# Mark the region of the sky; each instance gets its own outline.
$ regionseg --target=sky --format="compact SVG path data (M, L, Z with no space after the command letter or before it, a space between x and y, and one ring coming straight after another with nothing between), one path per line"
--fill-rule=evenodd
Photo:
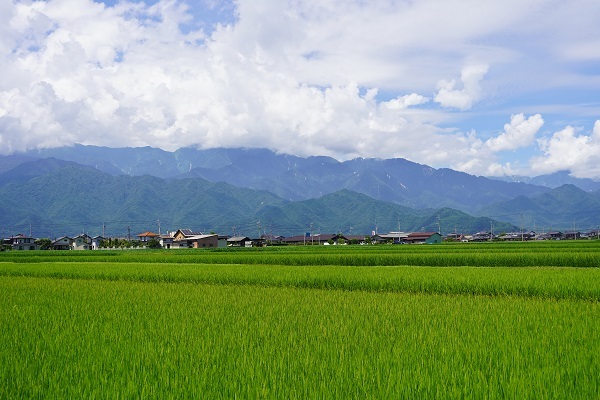
M450 168L480 176L524 175L535 176L565 170L580 178L600 178L600 3L596 0L267 0L180 0L126 1L52 0L42 1L0 0L0 154L12 154L30 149L69 146L75 143L114 147L152 146L171 151L184 147L257 147L300 156L323 155L346 161L357 157L403 158L437 168Z

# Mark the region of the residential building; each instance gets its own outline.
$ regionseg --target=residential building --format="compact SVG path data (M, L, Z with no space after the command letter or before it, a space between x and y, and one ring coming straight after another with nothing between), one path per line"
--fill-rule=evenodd
M70 250L73 242L73 239L69 237L65 236L58 238L53 241L51 247L54 250Z
M93 237L91 242L92 248L92 250L98 250L101 246L102 242L105 240L104 237L100 236L96 236L94 237Z
M379 234L378 236L383 242L398 243L406 243L409 234L404 232L390 232L386 234Z
M210 234L208 235L198 235L187 237L183 239L179 240L176 239L173 241L174 247L183 248L197 248L195 249L204 248L218 248L218 234Z
M159 239L160 235L149 231L137 235L137 236L140 242L147 242L153 239Z
M38 247L35 242L35 238L33 237L22 234L17 234L19 235L12 236L8 238L8 242L9 246L11 246L13 250L38 250Z
M170 249L174 247L174 237L173 237L169 235L161 235L158 240L159 240L161 246L165 249Z
M493 233L484 231L480 232L478 232L472 235L470 241L477 242L482 242L494 240L497 237Z
M72 242L71 245L71 250L91 250L92 248L92 238L88 235L84 233L74 237Z
M201 232L195 232L190 229L179 229L172 235L175 241L180 241L186 238L202 235L205 233Z
M414 244L438 244L442 242L442 237L439 233L435 232L416 232L408 234L407 239L405 239L407 243Z
M237 236L227 239L228 246L231 247L251 247L252 243L251 239L245 236Z

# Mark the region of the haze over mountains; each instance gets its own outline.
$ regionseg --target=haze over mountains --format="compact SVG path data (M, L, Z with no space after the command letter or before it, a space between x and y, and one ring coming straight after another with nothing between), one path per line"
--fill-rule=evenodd
M31 225L48 235L69 234L86 230L93 234L122 234L128 228L133 235L147 229L157 231L159 222L165 230L184 227L227 234L237 233L255 237L260 232L295 236L307 231L338 232L360 234L398 230L437 230L440 225L443 234L455 231L467 233L493 228L497 231L541 227L588 229L600 223L600 196L592 180L580 180L584 190L571 185L555 188L523 182L509 182L479 177L447 169L436 169L402 159L357 159L343 162L327 157L300 157L276 154L265 149L222 149L200 150L186 148L171 152L149 147L117 149L79 145L70 147L30 151L26 153L0 157L0 225L12 234ZM531 182L560 182L564 174L529 180Z
M310 157L306 158L276 153L263 149L219 149L199 150L186 148L171 152L149 147L116 149L101 147L76 145L78 146L29 151L20 157L45 158L49 157L76 162L116 176L124 174L133 176L150 175L162 178L181 178L198 177L214 182L222 181L240 187L269 191L290 201L307 200L343 189L365 194L377 200L387 201L413 208L428 208L449 207L471 213L486 205L523 195L528 196L545 192L549 188L530 184L502 182L447 169L436 169L402 159L357 159L341 162L329 157Z

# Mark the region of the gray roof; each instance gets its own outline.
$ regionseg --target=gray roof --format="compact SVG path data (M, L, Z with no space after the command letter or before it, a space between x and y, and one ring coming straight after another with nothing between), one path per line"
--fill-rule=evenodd
M234 236L236 237L232 237L226 240L229 242L237 242L247 240L251 240L248 237L244 236Z

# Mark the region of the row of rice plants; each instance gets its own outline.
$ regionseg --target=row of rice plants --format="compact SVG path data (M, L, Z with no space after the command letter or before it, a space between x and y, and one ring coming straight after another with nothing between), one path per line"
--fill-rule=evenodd
M407 265L430 266L550 266L573 267L600 267L600 244L595 241L553 242L457 244L430 246L395 246L391 245L367 246L299 246L246 249L188 250L138 251L50 252L8 252L0 254L0 262L17 262L24 263L47 262L117 262L176 263L253 264L290 265L336 265L359 266Z
M31 264L7 263L0 265L0 276L24 276L69 279L152 282L175 282L232 285L247 285L368 291L425 293L529 296L560 299L579 299L600 301L600 268L513 268L507 267L485 268L463 267L413 267L409 266L379 267L311 266L213 264L79 263L35 263Z
M109 252L88 252L84 254L73 252L46 252L42 254L33 252L15 257L0 257L0 262L23 263L62 262L111 262L128 263L132 262L161 263L251 264L290 265L302 266L317 265L372 266L412 265L419 266L471 266L494 267L498 266L515 267L549 266L564 267L600 267L600 251L577 251L566 249L550 252L513 252L497 251L447 252L442 245L436 252L404 251L363 252L359 251L333 251L325 250L297 252L273 251L266 249L262 251L162 251Z
M600 302L530 298L408 294L227 285L209 285L13 277L0 278L0 398L381 398L597 398L600 388Z

